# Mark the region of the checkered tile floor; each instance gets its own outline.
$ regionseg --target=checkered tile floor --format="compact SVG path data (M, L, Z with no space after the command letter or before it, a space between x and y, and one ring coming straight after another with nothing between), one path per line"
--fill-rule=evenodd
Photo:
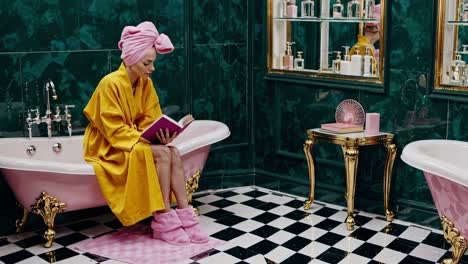
M442 259L450 255L448 243L444 239L441 231L397 220L392 223L385 222L385 217L362 212L358 212L355 219L357 224L355 230L349 232L343 222L346 216L346 208L319 202L314 203L312 209L305 211L302 207L304 198L256 187L243 187L233 189L197 194L194 198L194 204L200 209L202 227L213 237L227 241L224 245L182 262L186 264L273 263L335 263L359 264L370 263L408 264L417 263L440 263ZM76 250L73 244L111 232L121 226L112 214L105 214L55 228L57 235L53 247L47 249L43 247L42 231L15 234L0 239L0 263L21 263L25 264L56 263L97 263L116 264L120 262ZM465 255L460 263L468 264L468 256Z

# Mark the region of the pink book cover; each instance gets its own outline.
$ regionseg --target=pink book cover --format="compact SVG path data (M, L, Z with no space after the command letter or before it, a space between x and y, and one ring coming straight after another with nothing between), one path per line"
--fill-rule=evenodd
M190 115L187 115L182 118L178 122L168 116L163 114L143 131L141 137L142 137L154 144L159 142L158 138L157 138L156 134L161 128L164 132L167 127L171 135L176 132L179 134L190 125L194 118Z
M323 129L337 132L341 133L348 132L358 132L363 130L363 126L361 125L352 124L346 123L327 123L321 125L321 129Z

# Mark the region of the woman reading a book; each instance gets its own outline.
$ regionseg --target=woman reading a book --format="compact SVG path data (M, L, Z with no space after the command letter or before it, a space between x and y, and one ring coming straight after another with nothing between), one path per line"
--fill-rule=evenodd
M172 52L174 48L169 38L163 34L159 34L153 23L144 22L136 26L128 26L124 28L118 45L122 52L121 57L123 61L118 70L107 75L101 80L85 108L84 113L90 122L85 131L84 138L84 159L93 166L102 192L112 211L123 225L127 226L153 215L152 227L153 237L177 245L184 245L190 243L205 243L210 238L201 229L198 223L199 219L189 205L185 190L185 180L182 162L177 148L167 146L176 136L160 130L158 136L161 144L152 145L140 136L142 131L162 114L157 94L150 76L155 69L154 64L158 55ZM172 196L177 202L177 209L171 210Z

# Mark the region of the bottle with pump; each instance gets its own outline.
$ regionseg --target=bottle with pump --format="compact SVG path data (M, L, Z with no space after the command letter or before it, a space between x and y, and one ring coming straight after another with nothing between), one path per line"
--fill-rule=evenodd
M373 67L374 57L370 55L370 48L371 47L367 46L365 48L365 54L363 58L363 76L366 77L371 77L373 73Z
M304 70L304 60L302 56L303 51L297 51L297 56L294 60L294 69L297 70Z
M336 0L336 2L332 7L332 17L335 18L342 18L343 16L343 5L342 5L340 0Z
M310 18L314 17L314 0L303 0L301 3L301 17L306 18Z
M285 53L283 56L283 69L286 70L292 70L293 68L294 60L292 50L292 45L296 43L293 42L286 42L286 48Z
M363 60L362 55L359 54L359 47L357 46L355 46L355 50L353 51L356 53L351 56L351 75L360 76L362 75L362 58Z
M335 51L336 55L337 53L335 60L332 61L332 69L334 73L340 73L341 69L341 52L339 51Z
M297 9L296 0L289 0L287 6L287 17L290 18L297 18Z
M360 6L361 8L360 0L352 0L348 2L347 7L347 14L348 18L361 18L361 11Z
M351 58L349 54L349 46L343 46L343 47L345 50L345 54L342 61L340 61L340 73L344 75L352 75L351 72Z

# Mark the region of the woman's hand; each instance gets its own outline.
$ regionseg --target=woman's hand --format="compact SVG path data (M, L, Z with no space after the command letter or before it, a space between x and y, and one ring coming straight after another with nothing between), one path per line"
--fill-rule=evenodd
M156 138L157 137L161 144L165 145L168 144L174 140L177 135L177 132L176 132L171 135L170 134L168 129L167 128L164 132L161 128L156 134Z

